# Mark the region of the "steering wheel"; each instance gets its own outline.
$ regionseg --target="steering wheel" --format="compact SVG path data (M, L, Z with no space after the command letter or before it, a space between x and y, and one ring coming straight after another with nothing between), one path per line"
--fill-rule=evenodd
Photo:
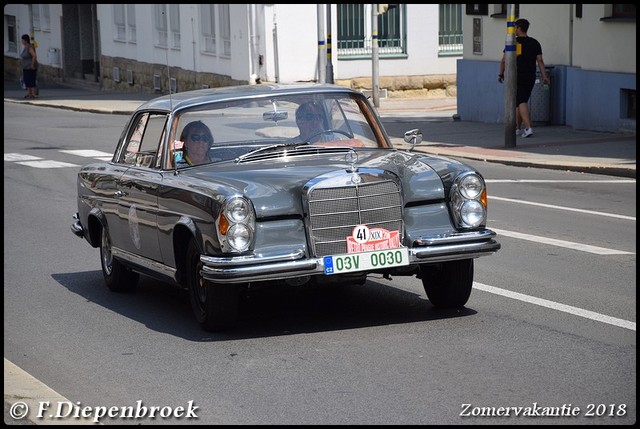
M311 136L310 138L306 139L306 140L310 142L315 138L319 136L321 136L325 134L339 134L343 135L349 139L353 138L350 134L344 131L340 130L335 130L331 129L329 130L324 130Z

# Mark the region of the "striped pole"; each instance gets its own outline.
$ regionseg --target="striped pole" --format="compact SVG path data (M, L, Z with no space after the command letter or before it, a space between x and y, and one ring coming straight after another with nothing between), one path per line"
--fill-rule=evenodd
M326 83L326 58L325 35L325 6L322 4L317 4L317 25L318 47L318 78L317 82L322 83Z
M515 128L516 102L517 70L516 67L516 48L517 42L515 32L515 4L507 4L507 23L505 45L505 68L504 91L504 113L505 135L505 147L516 147L516 142Z
M332 48L331 31L332 25L331 14L331 10L332 4L327 4L326 21L327 30L326 49L326 57L327 55L326 64L326 82L333 84L334 82L334 77L332 59Z
M371 17L372 27L372 89L373 103L376 108L380 108L379 95L379 56L378 33L378 4L372 4L372 13Z

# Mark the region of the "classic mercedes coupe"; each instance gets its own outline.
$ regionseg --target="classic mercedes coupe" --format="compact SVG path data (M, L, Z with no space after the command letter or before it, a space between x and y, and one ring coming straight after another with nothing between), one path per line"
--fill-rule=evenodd
M482 174L462 162L418 152L423 136L419 129L406 131L402 150L393 146L374 107L361 92L336 85L314 84L261 84L191 91L162 96L139 106L126 124L110 161L92 163L82 167L77 176L77 209L70 229L100 251L101 267L106 285L115 292L135 289L140 273L187 289L195 317L205 331L216 331L233 326L237 322L239 301L248 287L286 282L298 285L321 282L342 282L366 285L366 275L413 276L421 280L428 299L435 307L463 307L471 296L475 259L501 249L495 233L487 228L487 189Z

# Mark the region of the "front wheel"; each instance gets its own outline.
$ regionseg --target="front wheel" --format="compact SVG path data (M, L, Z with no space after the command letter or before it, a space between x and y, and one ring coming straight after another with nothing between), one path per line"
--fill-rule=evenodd
M424 288L428 298L434 306L442 308L456 308L463 307L467 302L470 296L472 288L474 272L474 266L473 259L469 259L435 264L422 264L420 267L420 274Z
M113 258L112 251L111 239L107 228L103 226L101 233L100 254L102 271L105 283L110 290L116 292L123 292L130 291L136 288L139 278L139 274L132 271L115 258Z
M240 293L238 285L228 284L217 284L205 280L200 273L202 266L200 259L200 252L195 241L191 240L187 252L187 276L186 283L188 288L192 309L197 320L204 330L212 332L219 331L233 326L237 318Z

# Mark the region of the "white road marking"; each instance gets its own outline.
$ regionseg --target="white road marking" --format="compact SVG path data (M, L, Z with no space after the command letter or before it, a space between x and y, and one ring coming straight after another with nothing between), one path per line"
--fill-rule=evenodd
M17 153L5 153L4 156L4 161L11 161L9 162L18 161L38 160L42 159L42 158L34 156L21 154Z
M44 160L43 158L34 156L17 153L4 153L4 161L15 162L15 163L31 167L44 169L49 168L78 168L80 165L65 162L50 160ZM94 150L60 150L59 152L72 155L89 158L95 158L104 161L111 161L113 155L105 152Z
M473 287L483 291L499 295L540 306L564 312L608 324L631 330L636 332L636 322L634 322L605 315L576 307L571 306L544 299L531 296L491 286L476 282L474 282Z
M41 161L32 161L16 162L16 164L19 164L32 167L39 168L58 168L77 167L81 167L78 165L69 163L50 160L43 160Z
M597 183L595 184L602 183L608 184L615 183L624 183L635 184L637 180L627 179L596 180L561 180L539 179L490 179L484 181L487 183Z
M99 158L108 157L109 161L112 158L113 154L101 151L93 150L60 150L59 152L65 153L78 156L85 157L90 157Z
M521 233L517 232L499 229L489 226L489 228L498 234L514 238L526 240L544 244L567 248L599 255L614 255L635 254L634 252L630 252L594 246L562 240Z
M68 399L46 385L4 357L4 401L11 404L11 416L15 421L8 424L15 424L19 421L39 425L94 425L94 416L82 417L82 412L78 418L73 414L57 417L57 411L59 404L73 404ZM54 413L48 412L43 412L42 417L38 417L39 409L45 402L49 403ZM27 411L27 415L17 414L22 411Z
M607 213L588 210L571 208L567 207L533 202L507 198L493 196L489 196L489 201L494 200L512 202L521 204L530 205L548 208L558 209L568 211L572 211L586 214L590 214L602 216L611 217L622 219L631 220L635 221L636 217Z

